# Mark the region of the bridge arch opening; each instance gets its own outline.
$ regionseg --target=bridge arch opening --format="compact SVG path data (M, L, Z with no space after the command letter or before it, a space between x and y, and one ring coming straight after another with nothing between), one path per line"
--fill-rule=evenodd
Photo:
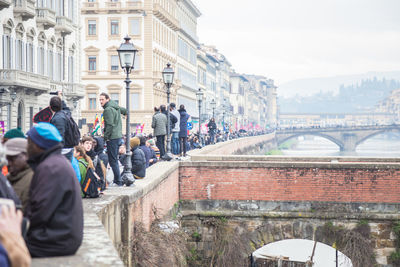
M369 135L364 137L357 142L356 146L356 150L357 154L362 155L374 155L375 151L381 151L378 153L384 153L385 155L392 156L397 153L400 149L400 131L396 130L388 131L383 130Z
M308 266L319 267L334 266L353 267L352 261L346 255L332 247L323 243L306 239L286 239L270 243L258 249L252 253L252 266L260 266L265 265L269 266L272 263L287 263L288 266ZM335 265L337 261L339 265Z
M292 149L296 149L299 153L303 150L309 150L311 154L313 150L319 154L323 154L327 155L336 154L343 148L343 144L329 136L318 134L297 134L299 135L294 135L277 141L278 149L283 150Z

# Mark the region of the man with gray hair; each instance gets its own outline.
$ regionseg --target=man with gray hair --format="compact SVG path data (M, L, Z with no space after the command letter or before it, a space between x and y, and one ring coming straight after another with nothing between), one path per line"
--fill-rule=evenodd
M8 181L10 182L14 189L14 190L22 203L23 209L24 211L29 201L29 190L31 182L33 175L33 171L29 166L27 162L28 158L27 153L27 139L23 138L14 138L9 140L5 143L6 151L6 156L8 163L8 169L9 173L7 176Z

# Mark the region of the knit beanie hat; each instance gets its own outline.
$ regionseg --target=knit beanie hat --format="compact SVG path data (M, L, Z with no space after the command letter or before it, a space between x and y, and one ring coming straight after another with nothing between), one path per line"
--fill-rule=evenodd
M37 145L41 148L46 150L58 144L62 141L62 138L59 132L55 126L49 123L45 122L39 122L38 124L33 127L28 131L27 136Z
M10 139L15 138L26 138L25 134L22 132L20 128L13 128L15 129L11 129L5 133L4 138Z
M154 139L149 139L148 142L151 146L154 146L155 144Z
M131 149L135 148L135 147L139 146L140 142L140 139L137 137L133 137L135 138L131 138L130 141L130 145Z

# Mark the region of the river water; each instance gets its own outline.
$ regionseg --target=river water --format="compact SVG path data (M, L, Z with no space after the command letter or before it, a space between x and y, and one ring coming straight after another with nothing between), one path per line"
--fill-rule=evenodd
M337 145L330 141L321 137L313 136L306 136L297 138L297 145L295 145L290 149L286 149L282 150L284 155L293 156L350 156L373 157L400 157L400 135L389 134L375 136L369 139L357 146L356 152L340 152L339 148Z

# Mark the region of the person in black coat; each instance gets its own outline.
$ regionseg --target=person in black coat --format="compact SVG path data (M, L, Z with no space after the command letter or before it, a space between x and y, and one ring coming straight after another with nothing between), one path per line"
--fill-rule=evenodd
M157 158L155 154L150 147L146 146L146 137L142 136L138 138L140 139L140 145L139 147L144 153L146 161L146 167L147 169L150 165L155 163L156 160L157 162Z
M180 155L181 157L183 152L183 156L186 156L187 148L186 144L187 142L187 135L188 137L187 130L188 132L187 124L190 117L190 115L186 113L185 107L184 105L180 105L179 111L180 115L180 130L179 134L180 144Z
M27 246L32 257L46 257L71 255L75 253L81 245L83 236L83 213L81 193L81 189L75 173L69 161L61 153L61 143L62 139L57 129L50 123L41 122L29 130L27 134L28 138L28 146L27 151L29 158L28 162L34 173L31 183L29 195L29 201L26 208L26 215L30 221L30 227L27 234L26 241Z
M210 136L211 140L209 141L213 144L215 144L215 138L217 126L216 127L215 119L213 118L211 118L207 126L208 126L209 131L208 132Z
M130 140L130 145L132 153L131 161L132 163L132 173L136 180L137 179L142 179L145 177L146 171L146 161L145 156L143 151L139 148L140 140L138 137L135 137Z

